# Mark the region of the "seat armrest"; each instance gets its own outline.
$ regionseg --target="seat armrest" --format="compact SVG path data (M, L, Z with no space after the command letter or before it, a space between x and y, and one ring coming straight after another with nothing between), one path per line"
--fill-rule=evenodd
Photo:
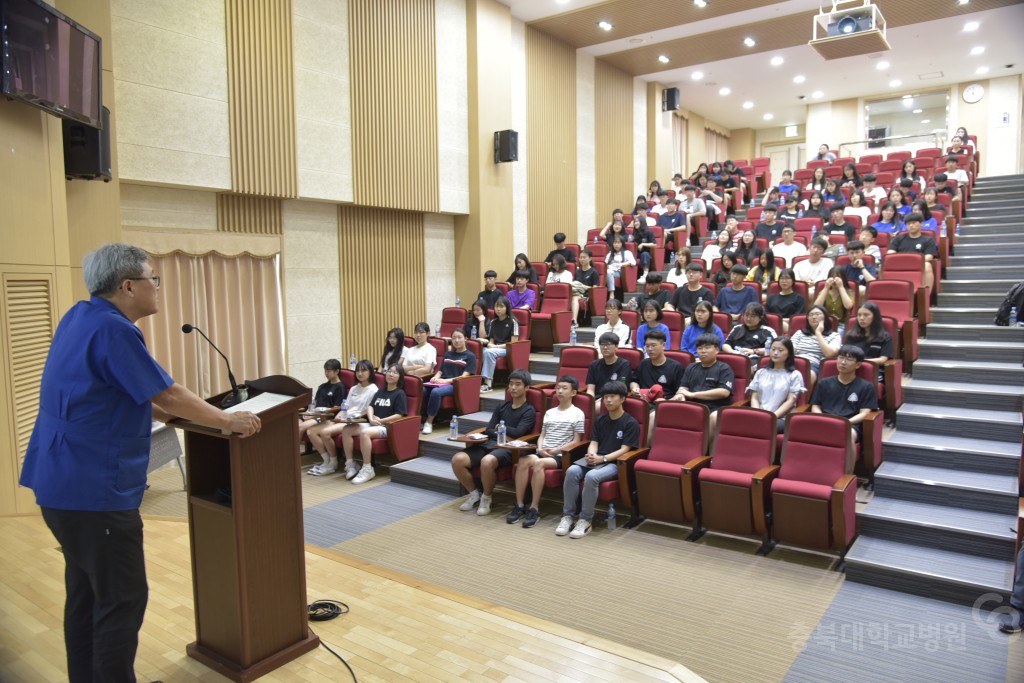
M514 342L510 342L506 344L506 364L510 372L519 369L528 369L531 346L531 341L526 339Z
M418 414L401 418L387 424L389 450L399 462L413 458L418 456L420 447L419 434L421 426L421 420Z
M632 493L636 490L635 481L635 460L641 457L645 457L649 452L649 448L642 448L629 451L621 456L616 461L618 468L617 472L619 488L619 498L632 510L637 510L637 505Z
M480 375L470 375L453 379L454 392L453 396L457 413L463 415L478 412L481 400L480 391L484 378Z
M833 548L843 554L856 535L856 476L851 474L844 474L833 484L830 502Z
M882 462L882 440L884 421L884 413L880 411L870 411L863 421L863 428L861 448L864 465L873 473Z
M768 519L767 514L769 510L770 482L778 476L781 467L777 465L770 465L761 469L752 476L751 498L753 519L755 530L760 534L764 535L768 529Z
M684 517L687 521L697 519L697 500L699 496L699 489L697 477L700 470L710 465L711 461L711 456L701 456L683 464L680 481Z

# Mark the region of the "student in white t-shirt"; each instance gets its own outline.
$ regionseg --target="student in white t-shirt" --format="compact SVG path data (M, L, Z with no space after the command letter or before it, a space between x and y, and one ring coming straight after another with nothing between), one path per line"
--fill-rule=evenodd
M430 331L429 325L423 321L415 325L414 333L415 346L406 348L402 354L401 360L406 374L421 377L428 377L433 374L436 364L436 348L428 342Z
M585 428L585 416L582 410L573 404L573 398L578 392L578 381L575 376L565 375L557 380L555 392L560 405L546 411L540 436L535 453L524 453L520 455L515 474L515 506L506 518L506 523L513 524L522 519L522 528L529 528L535 525L539 518L539 506L545 479L545 470L562 467L562 457L570 457L565 453L582 442ZM529 508L524 503L526 490L528 483L532 488L532 498Z

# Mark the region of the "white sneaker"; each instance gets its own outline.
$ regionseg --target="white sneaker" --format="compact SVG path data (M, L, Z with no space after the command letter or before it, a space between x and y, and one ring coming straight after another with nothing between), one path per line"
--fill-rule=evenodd
M562 517L555 531L556 535L563 536L568 535L573 524L573 517L568 515Z
M432 422L425 422L421 430L422 434L431 434L433 430Z
M491 509L492 500L492 496L481 495L479 506L477 510L477 515L483 516L489 514Z
M357 474L359 472L359 468L353 460L348 460L345 464L345 478L349 480L353 479Z
M371 464L367 463L362 466L358 471L358 472L352 480L352 484L361 484L375 477L375 470Z
M570 538L582 538L590 532L592 525L590 521L582 519L579 519L570 534L569 533Z
M314 476L324 476L332 474L337 471L337 466L336 462L322 467L315 472L314 471Z
M316 475L319 470L323 467L323 463L318 463L309 468L306 473L309 475Z
M469 493L468 497L459 507L460 511L470 511L481 501L481 492L475 489Z
M490 384L485 382L481 386L481 390L480 388L481 393L485 393L489 392L493 389L492 388Z

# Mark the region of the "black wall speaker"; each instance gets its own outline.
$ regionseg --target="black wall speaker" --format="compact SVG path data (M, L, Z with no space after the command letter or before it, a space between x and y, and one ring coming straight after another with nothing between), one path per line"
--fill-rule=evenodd
M102 179L108 183L112 178L110 136L110 110L106 107L101 107L102 128L99 129L66 119L62 120L65 173L67 179L83 179L87 180Z
M674 111L680 109L680 92L678 88L667 88L662 90L662 111Z
M494 133L494 163L518 161L518 133L513 130L503 130Z

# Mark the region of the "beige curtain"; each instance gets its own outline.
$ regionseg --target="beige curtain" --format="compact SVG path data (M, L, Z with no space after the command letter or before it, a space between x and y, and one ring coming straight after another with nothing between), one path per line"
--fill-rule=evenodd
M672 120L673 122L673 165L674 171L682 174L684 178L689 176L690 171L686 165L686 145L688 126L688 121L681 116L674 115Z
M231 389L223 360L197 333L183 334L180 327L187 322L203 330L229 358L238 383L272 374L284 374L286 367L284 329L279 256L257 257L246 254L228 257L212 253L198 256L177 252L152 257L153 270L161 277L161 311L139 321L139 325L155 358L177 381L203 397L210 396Z
M724 162L728 157L728 138L713 130L705 128L705 133L706 161L709 165L715 161Z

